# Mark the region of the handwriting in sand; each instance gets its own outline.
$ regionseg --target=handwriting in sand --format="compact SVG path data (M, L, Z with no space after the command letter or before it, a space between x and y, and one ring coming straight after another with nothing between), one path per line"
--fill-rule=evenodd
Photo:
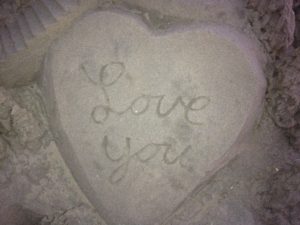
M162 118L169 116L177 107L183 107L184 117L187 122L192 125L201 125L201 122L193 120L189 115L193 112L199 112L205 109L210 103L210 98L206 96L198 96L191 98L187 101L181 96L178 96L168 109L162 110L164 103L165 95L155 95L147 93L143 93L134 98L128 106L122 109L116 109L119 107L111 105L111 98L109 94L109 88L118 82L126 73L126 68L123 62L111 62L101 67L99 74L98 81L91 78L86 69L84 64L81 65L81 69L84 74L93 85L97 85L102 91L105 97L105 102L97 105L92 109L91 116L96 124L104 124L109 118L111 114L115 114L121 116L127 113L130 113L136 116L139 116L145 113L149 108L150 104L156 103L156 113L157 117Z
M111 62L101 67L97 79L93 79L89 74L84 64L81 65L81 69L90 83L99 87L104 96L105 102L97 105L92 109L91 116L94 122L98 124L104 124L110 117L113 114L120 116L130 112L132 115L139 116L147 112L151 104L156 104L155 113L158 118L163 118L168 116L174 112L177 107L182 107L185 121L191 125L201 125L201 122L193 120L190 116L190 112L199 112L205 109L210 103L210 98L206 96L198 96L185 100L182 96L178 96L168 109L162 110L164 103L165 95L155 95L147 93L142 93L132 100L128 106L122 109L111 104L111 97L109 93L109 88L116 84L126 73L126 69L124 63L120 62ZM113 163L117 163L117 167L110 173L109 178L110 183L115 184L120 183L127 175L132 161L134 160L141 163L146 163L157 157L162 157L161 161L167 165L172 165L177 163L179 166L189 171L193 170L193 168L188 161L186 157L187 153L192 150L192 146L188 145L180 151L178 149L175 145L167 142L152 142L141 146L134 151L132 148L133 139L126 136L124 145L120 149L106 134L102 140L102 148L104 151L106 158Z
M150 143L145 145L133 153L132 148L132 139L126 136L124 148L121 155L116 157L116 152L120 152L117 146L110 142L108 137L104 136L102 143L103 148L106 156L111 162L115 163L119 163L119 166L113 170L109 177L109 181L113 184L116 184L120 182L125 178L128 173L129 168L130 164L134 159L141 163L146 163L153 159L161 152L163 153L162 160L166 165L172 165L178 163L181 167L191 171L192 168L187 161L185 157L189 150L191 150L191 145L189 145L182 150L184 151L178 152L172 144L166 142L160 143Z

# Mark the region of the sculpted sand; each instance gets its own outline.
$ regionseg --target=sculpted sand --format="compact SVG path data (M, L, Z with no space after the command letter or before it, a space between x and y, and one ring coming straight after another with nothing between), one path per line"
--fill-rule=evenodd
M265 82L255 55L255 46L241 34L229 28L209 25L194 25L183 28L175 27L167 31L150 31L138 18L119 12L105 11L92 13L80 20L62 37L54 44L49 53L44 68L43 85L47 95L47 104L52 125L62 154L70 169L83 191L109 224L148 225L160 223L205 179L231 159L241 150L240 146L246 136L251 130L260 111L265 88Z

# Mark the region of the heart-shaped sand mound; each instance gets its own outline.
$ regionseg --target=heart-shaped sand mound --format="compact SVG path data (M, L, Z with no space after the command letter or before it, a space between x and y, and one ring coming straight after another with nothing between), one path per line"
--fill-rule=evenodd
M251 42L242 35L232 29L207 25L195 25L185 28L178 27L168 31L160 32L150 31L138 18L119 12L105 11L90 14L79 21L61 38L52 47L45 63L43 85L47 94L49 113L63 157L83 191L109 224L136 225L154 225L164 220L197 186L238 153L240 144L251 129L260 108L264 93L265 83L254 53Z

